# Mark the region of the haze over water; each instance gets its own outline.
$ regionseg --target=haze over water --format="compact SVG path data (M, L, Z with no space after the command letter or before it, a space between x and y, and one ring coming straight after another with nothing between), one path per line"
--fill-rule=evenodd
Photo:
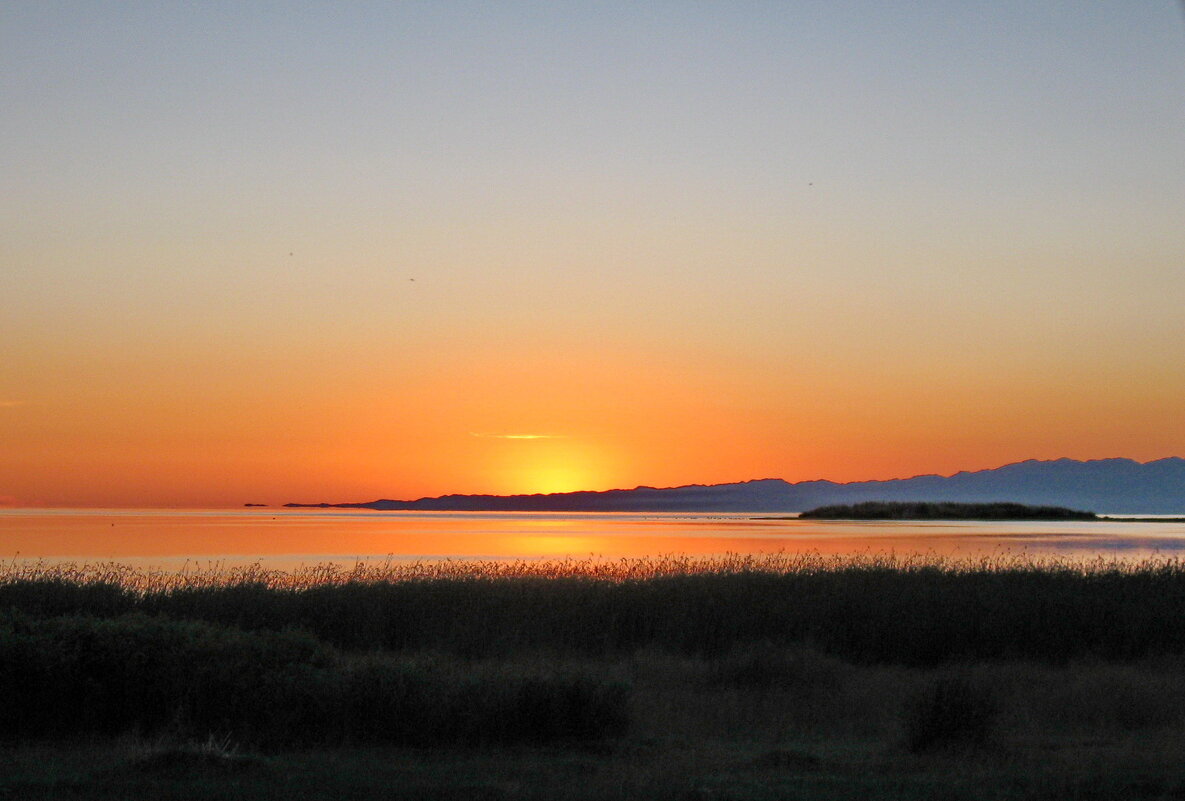
M1145 523L1116 520L1093 522L976 522L828 521L764 518L741 514L489 513L438 513L271 509L159 510L0 509L0 554L5 560L94 562L113 561L174 570L188 563L219 563L229 566L259 562L277 570L328 562L347 564L370 560L634 558L679 554L693 556L813 551L825 555L884 554L956 557L1009 556L1143 559L1155 555L1176 556L1185 551L1185 522Z

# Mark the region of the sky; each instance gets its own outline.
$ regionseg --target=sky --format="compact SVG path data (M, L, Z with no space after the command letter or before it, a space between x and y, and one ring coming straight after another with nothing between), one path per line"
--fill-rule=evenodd
M1185 456L1185 17L1178 2L760 2L546 3L46 2L0 4L0 506L213 506L714 483L769 477L848 481L989 468L1027 459Z

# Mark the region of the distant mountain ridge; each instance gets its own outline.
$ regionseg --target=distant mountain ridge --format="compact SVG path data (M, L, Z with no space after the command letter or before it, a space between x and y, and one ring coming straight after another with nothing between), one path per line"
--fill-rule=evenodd
M840 483L820 479L793 483L778 479L760 479L736 483L658 488L651 487L529 495L449 495L408 500L383 499L361 503L285 504L290 507L343 508L420 511L677 512L799 512L819 506L877 501L945 501L969 503L1012 502L1033 505L1052 505L1112 514L1185 514L1185 458L1170 457L1142 463L1124 457L1082 461L1069 459L1029 460L978 471L963 471L950 476L922 475L911 478Z

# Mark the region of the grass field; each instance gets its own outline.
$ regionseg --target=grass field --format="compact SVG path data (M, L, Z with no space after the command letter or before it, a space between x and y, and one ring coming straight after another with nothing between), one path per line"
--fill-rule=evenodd
M249 569L148 575L120 566L11 565L0 579L0 735L0 797L60 799L173 798L558 798L592 799L791 798L1185 798L1185 566L1169 559L1132 564L773 556L617 562L395 564L350 572L324 567L294 575Z

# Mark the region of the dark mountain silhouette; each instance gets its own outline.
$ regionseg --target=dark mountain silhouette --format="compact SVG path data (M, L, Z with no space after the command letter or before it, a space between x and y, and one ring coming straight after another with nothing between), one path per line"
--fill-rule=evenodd
M1047 461L1029 460L987 470L959 472L951 476L925 475L904 479L842 483L820 480L791 483L776 478L717 485L692 485L669 488L640 487L629 489L526 495L450 495L412 500L378 500L362 503L285 504L290 507L347 508L429 511L540 511L563 512L590 511L638 512L799 512L819 506L877 501L917 501L975 503L1013 502L1031 505L1054 505L1114 514L1185 514L1185 458L1171 457L1145 463L1123 458L1080 461L1069 459Z

